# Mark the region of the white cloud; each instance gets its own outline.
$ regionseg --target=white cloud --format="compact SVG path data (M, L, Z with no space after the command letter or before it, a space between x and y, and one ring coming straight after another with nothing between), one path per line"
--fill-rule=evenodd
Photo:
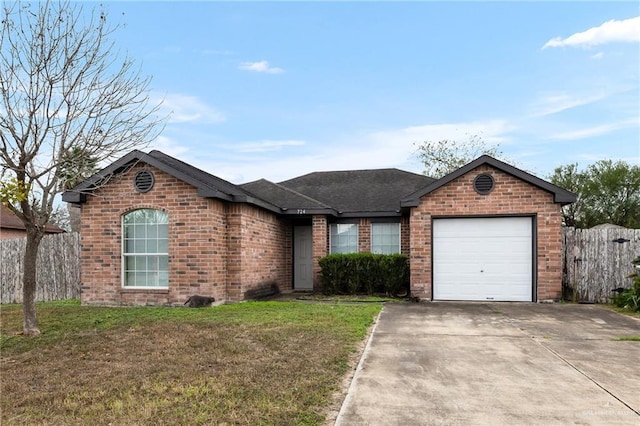
M255 62L244 62L239 65L239 69L249 71L262 73L275 74L280 74L284 72L284 69L276 67L271 67L266 60Z
M591 164L603 160L613 160L610 152L603 151L599 152L597 151L592 153L581 153L576 155L574 162L578 162L582 164ZM628 163L632 165L640 165L640 156L629 156L625 157L616 157L614 161L622 161Z
M266 140L228 146L227 150L236 150L238 155L227 156L223 159L218 155L214 157L200 155L196 158L184 160L233 183L241 183L263 178L277 182L312 172L321 171L388 168L397 168L418 173L423 170L423 166L413 154L416 149L414 144L429 140L449 139L456 140L466 140L470 135L479 134L487 143L509 142L508 133L514 130L514 126L502 120L431 124L349 135L344 138L334 139L330 142L291 140ZM285 151L281 148L294 145L300 149Z
M609 123L591 127L571 131L556 133L549 136L550 139L563 140L576 140L589 138L603 135L611 132L617 130L630 127L636 127L640 126L640 119L633 119L625 120L613 123Z
M572 95L564 93L556 93L547 95L538 100L534 105L533 115L539 117L554 114L573 108L593 103L602 100L609 95L605 93L600 93L593 95Z
M407 127L402 129L387 131L376 132L371 135L375 141L411 146L415 143L419 143L427 140L436 141L445 139L456 140L466 140L471 136L477 135L489 143L499 143L508 141L506 134L516 129L515 127L504 120L490 120L488 121L482 121L453 123L433 124Z
M595 59L598 60L603 58L604 54L603 52L599 52L595 54L590 56L591 59Z
M610 20L597 27L592 27L585 31L576 33L566 38L558 37L553 38L544 45L543 49L550 47L576 47L578 46L587 48L598 45L616 42L640 42L640 16L623 20Z
M162 100L161 111L166 114L170 114L169 123L188 123L193 122L216 123L224 122L226 118L222 113L207 105L195 96L174 93L166 95Z
M305 142L300 140L262 140L260 141L250 142L246 143L242 143L234 146L240 152L248 153L267 152L278 151L285 147L297 146L301 146L305 145Z
M185 146L180 144L172 139L168 137L160 135L149 144L149 149L144 151L153 150L158 150L168 155L180 158L180 155L188 152L189 148Z

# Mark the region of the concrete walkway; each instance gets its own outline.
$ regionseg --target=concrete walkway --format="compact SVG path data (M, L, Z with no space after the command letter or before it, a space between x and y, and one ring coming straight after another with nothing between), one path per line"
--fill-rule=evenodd
M640 320L622 316L605 308L590 305L491 303L446 303L389 304L385 306L361 360L335 425L522 425L527 424L640 425L640 342L616 340L624 336L640 336Z

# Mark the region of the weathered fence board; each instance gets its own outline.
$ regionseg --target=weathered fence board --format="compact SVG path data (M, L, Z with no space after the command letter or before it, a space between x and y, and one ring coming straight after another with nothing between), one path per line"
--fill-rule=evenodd
M635 271L631 261L640 255L640 229L613 228L574 229L570 228L564 228L564 262L563 285L565 297L577 302L607 303L614 294L612 290L620 287L629 288L633 282L627 277ZM629 241L616 242L620 239Z
M37 278L36 301L60 300L80 297L80 239L78 233L69 233L67 234L48 235L43 238L38 254L37 265ZM0 241L0 303L22 303L23 255L26 244L26 239L22 238L13 239Z

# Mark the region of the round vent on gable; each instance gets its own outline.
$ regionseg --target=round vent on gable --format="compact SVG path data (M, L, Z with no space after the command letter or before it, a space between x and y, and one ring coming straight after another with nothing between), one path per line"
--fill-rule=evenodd
M492 176L487 174L479 174L475 179L473 183L474 188L476 192L482 195L489 194L494 188L494 180Z
M135 174L134 179L134 186L137 191L143 193L147 192L151 190L154 184L154 176L151 171L147 170L140 170Z

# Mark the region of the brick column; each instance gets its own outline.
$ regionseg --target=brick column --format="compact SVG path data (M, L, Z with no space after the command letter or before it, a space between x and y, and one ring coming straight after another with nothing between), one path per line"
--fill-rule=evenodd
M358 252L371 252L371 220L368 218L362 218L359 220L358 231Z
M229 204L227 208L227 263L226 268L227 272L226 293L226 300L231 301L237 301L242 300L243 293L242 288L242 264L243 259L242 246L243 242L242 227L242 217L241 206L238 204Z
M431 215L427 212L422 211L420 207L412 209L410 223L410 290L412 296L430 300L432 299L431 290Z
M314 215L312 218L312 235L313 245L312 249L313 263L313 287L314 291L320 290L322 286L320 275L320 271L321 269L318 262L318 259L327 255L328 253L328 226L326 217L321 215Z

